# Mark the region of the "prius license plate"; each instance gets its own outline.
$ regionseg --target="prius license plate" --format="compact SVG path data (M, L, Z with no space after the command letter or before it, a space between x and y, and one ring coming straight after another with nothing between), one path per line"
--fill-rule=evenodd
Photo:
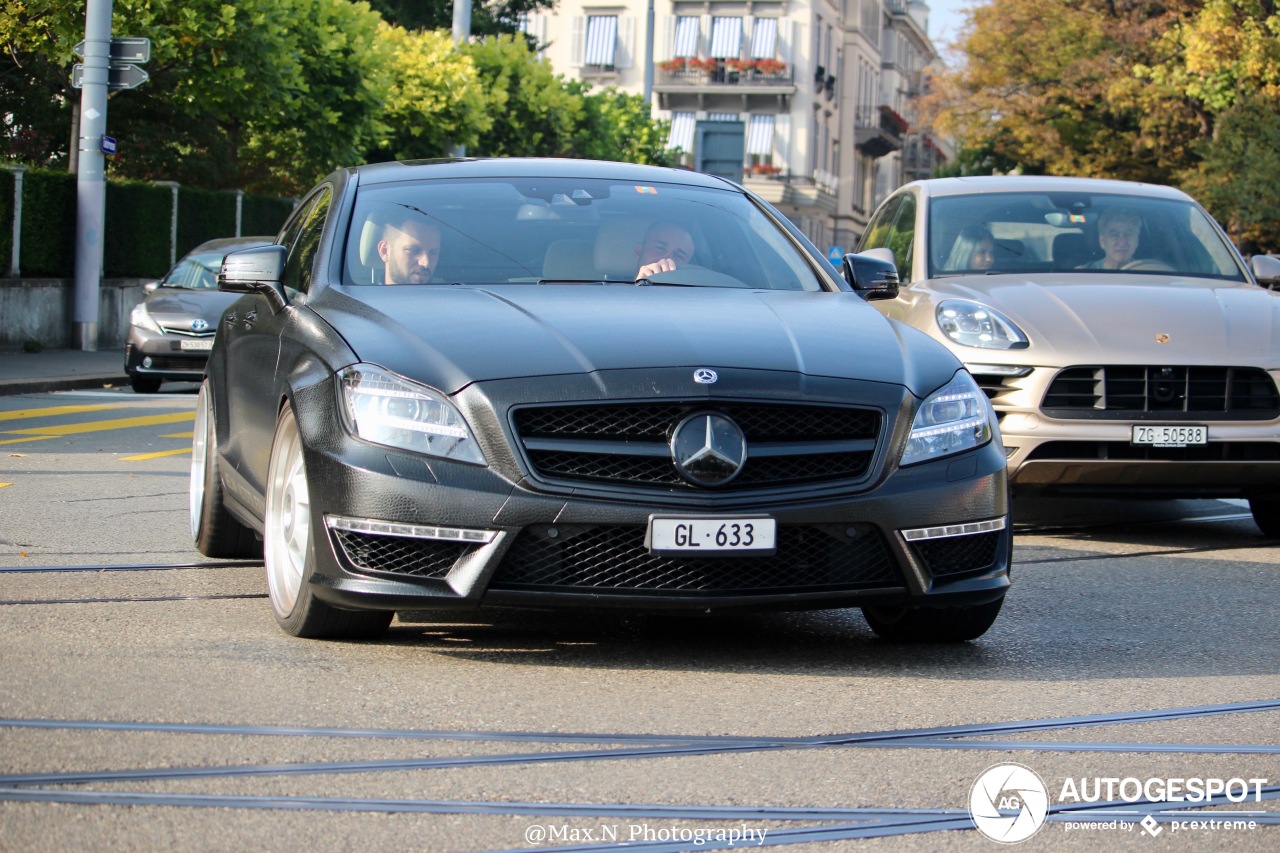
M214 342L212 338L202 339L182 340L180 343L181 350L188 351L207 351L211 350Z
M681 556L768 555L774 553L776 548L776 520L770 517L654 517L650 518L646 544L652 553L659 555Z
M1178 448L1193 445L1207 445L1208 430L1206 425L1132 425L1131 445Z

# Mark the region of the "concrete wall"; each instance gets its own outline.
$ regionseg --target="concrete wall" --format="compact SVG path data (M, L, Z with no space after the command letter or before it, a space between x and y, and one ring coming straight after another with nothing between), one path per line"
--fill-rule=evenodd
M74 279L0 278L0 349L19 349L28 341L36 341L45 349L65 349L79 346L73 342L72 317L74 302ZM98 350L123 349L129 326L129 316L132 308L143 299L143 286L151 279L104 279L99 290Z

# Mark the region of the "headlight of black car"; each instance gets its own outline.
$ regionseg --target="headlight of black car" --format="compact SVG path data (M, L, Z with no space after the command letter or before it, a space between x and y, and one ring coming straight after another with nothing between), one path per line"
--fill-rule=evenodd
M979 447L991 440L996 433L994 414L984 393L967 371L959 371L948 384L928 397L917 411L901 462L901 467L933 460Z
M460 462L482 465L487 464L464 418L443 394L372 365L358 364L343 369L339 375L342 400L349 427L357 437L370 442Z

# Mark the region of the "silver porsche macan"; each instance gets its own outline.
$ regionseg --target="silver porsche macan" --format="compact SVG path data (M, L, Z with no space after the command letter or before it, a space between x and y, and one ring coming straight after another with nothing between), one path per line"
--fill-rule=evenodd
M1280 292L1280 259L1256 255L1247 264L1218 223L1189 195L1171 187L1099 179L1001 176L925 180L906 185L878 207L856 251L896 262L902 280L898 297L873 303L885 314L924 331L953 349L988 394L998 414L1014 494L1174 498L1245 498L1262 532L1280 537Z

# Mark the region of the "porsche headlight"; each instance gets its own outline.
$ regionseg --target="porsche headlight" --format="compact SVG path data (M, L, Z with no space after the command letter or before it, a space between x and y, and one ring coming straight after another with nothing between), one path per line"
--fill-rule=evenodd
M1028 347L1028 340L1024 333L1010 320L994 310L975 302L954 299L942 301L936 308L935 314L938 325L947 339L961 345L993 349L1015 349Z
M996 431L993 411L984 393L967 371L959 371L948 384L928 397L917 411L900 465L904 466L932 460L980 447L992 439Z
M451 460L481 465L486 462L465 420L444 395L385 370L369 365L354 365L341 371L339 375L342 399L349 426L358 437L366 441Z
M130 316L130 324L143 329L157 333L163 333L160 327L151 316L144 303L140 302L132 310Z

